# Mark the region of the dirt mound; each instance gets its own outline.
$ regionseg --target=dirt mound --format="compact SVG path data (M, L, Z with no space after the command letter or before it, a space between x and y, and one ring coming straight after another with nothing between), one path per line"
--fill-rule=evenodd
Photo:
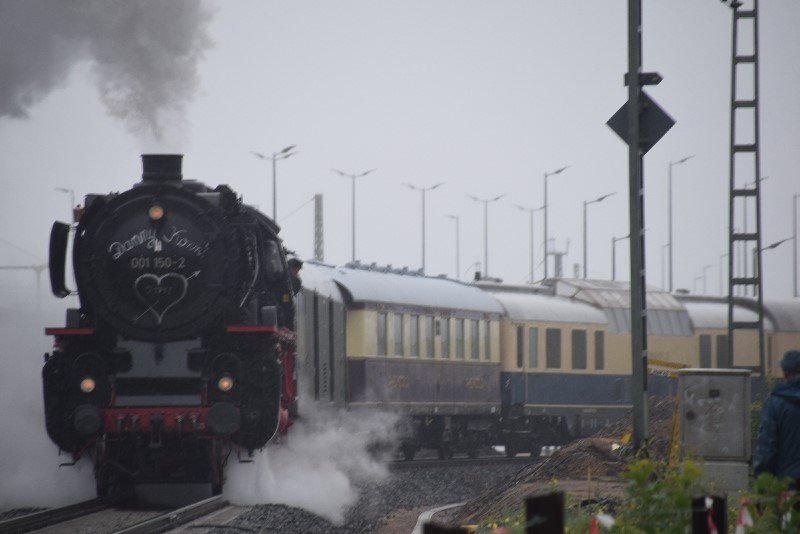
M518 508L526 497L556 490L566 492L579 501L591 498L622 497L626 483L619 475L636 452L626 443L633 430L633 413L629 414L620 421L601 430L589 438L577 440L556 451L544 461L533 463L523 468L505 486L496 488L473 500L448 515L447 523L460 525L473 523L483 518L499 516L510 509ZM648 423L649 430L648 453L651 458L660 461L668 461L673 434L674 398L652 397L649 402Z

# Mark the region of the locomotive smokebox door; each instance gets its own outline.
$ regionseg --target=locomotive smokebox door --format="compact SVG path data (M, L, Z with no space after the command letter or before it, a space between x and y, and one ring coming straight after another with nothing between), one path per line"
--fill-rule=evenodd
M74 253L79 290L84 301L93 303L100 318L125 337L153 341L172 340L196 336L230 307L239 268L240 255L230 227L208 197L195 194L181 179L181 156L169 155L143 155L143 181L130 190L90 207L79 224Z

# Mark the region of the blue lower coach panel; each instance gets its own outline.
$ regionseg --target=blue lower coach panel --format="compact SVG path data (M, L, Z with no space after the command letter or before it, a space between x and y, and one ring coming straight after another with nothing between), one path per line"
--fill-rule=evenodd
M496 364L490 363L388 359L364 359L347 361L347 394L348 404L376 404L387 405L406 413L447 413L452 414L467 413L499 413L500 400L498 389L499 371Z
M570 438L586 437L593 434L602 428L619 420L627 414L632 408L630 397L630 376L593 374L504 372L500 374L501 412L506 420L545 416L552 420L558 420L558 424L562 429L566 424Z

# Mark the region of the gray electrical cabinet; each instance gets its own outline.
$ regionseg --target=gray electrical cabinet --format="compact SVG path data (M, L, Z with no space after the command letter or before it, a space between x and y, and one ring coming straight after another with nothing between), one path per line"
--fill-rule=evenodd
M749 462L751 454L750 419L751 388L750 383L751 371L739 369L680 369L678 373L678 390L679 442L681 457L710 460Z
M733 494L747 489L749 478L749 464L751 453L750 422L751 382L750 371L738 369L680 369L678 373L678 409L679 449L681 458L689 458L697 461L702 470L700 482L711 491Z

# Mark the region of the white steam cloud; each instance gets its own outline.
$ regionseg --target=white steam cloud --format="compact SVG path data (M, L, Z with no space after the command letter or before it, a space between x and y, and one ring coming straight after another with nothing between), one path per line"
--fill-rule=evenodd
M301 420L290 428L287 444L270 446L256 454L253 463L240 463L232 456L226 469L227 480L224 489L225 498L236 505L283 504L304 509L323 517L336 524L342 524L347 510L358 500L358 483L368 481L377 482L387 478L388 472L385 465L369 452L371 443L391 441L397 416L385 413L343 412L337 411L307 407L303 412Z
M183 128L184 114L198 86L197 65L212 43L206 29L214 13L200 0L161 2L142 0L74 0L67 2L48 0L3 0L0 4L0 104L0 117L25 118L30 108L65 83L73 67L82 62L90 62L99 94L111 116L123 121L130 131L142 139L159 141Z
M72 461L68 454L58 454L58 449L46 434L42 396L41 373L44 352L50 349L53 340L44 335L44 327L63 325L63 304L53 305L54 299L48 295L36 295L29 286L24 291L4 285L0 287L0 339L4 340L0 360L0 397L2 433L0 446L0 511L23 507L56 507L95 497L95 489L92 463L84 458L74 466L59 468L59 464Z

